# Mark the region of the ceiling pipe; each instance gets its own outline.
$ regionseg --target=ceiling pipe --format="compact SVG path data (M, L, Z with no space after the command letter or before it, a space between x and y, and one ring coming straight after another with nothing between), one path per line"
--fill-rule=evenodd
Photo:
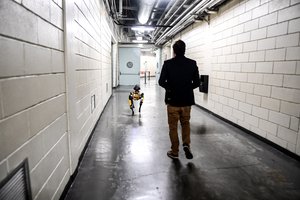
M195 22L193 21L185 21L181 26L177 26L175 29L171 29L173 30L166 36L165 35L165 39L160 40L164 42L160 42L163 43L167 40L169 39L167 38L171 38L178 33L189 26L193 23Z
M157 45L161 40L165 41L166 39L163 40L163 37L170 37L172 33L173 34L172 36L176 35L176 34L190 25L194 22L194 17L193 13L192 13L196 8L190 12L189 13L187 16L188 19L187 20L183 19L177 24L181 24L179 26L175 25L165 36L160 37L160 40L154 45ZM225 2L227 0L210 0L203 6L198 10L194 13L194 14L198 15L199 14L207 9L211 8L217 5L219 5ZM198 9L198 5L197 8Z
M151 14L153 8L156 1L157 0L143 0L140 2L140 6L138 14L138 19L141 24L146 24L148 21Z
M168 24L161 21L164 21L167 17L170 20L175 15L178 10L178 8L174 13L174 11L179 3L180 4L181 4L179 8L183 7L185 4L187 0L185 0L182 4L182 1L175 1L175 3L172 2L175 0L171 1L170 1L168 5L166 10L168 10L168 12L163 14L164 16L163 20L162 17L158 22L157 24L160 24L162 22L164 24ZM153 34L154 38L155 38L157 34L161 29L156 29ZM173 11L173 15L170 17L169 18L170 13L172 13ZM171 8L168 8L170 4L171 6L172 4Z
M171 26L176 27L179 25L182 25L178 23L177 22L183 18L184 15L185 17L191 13L192 12L191 9L194 8L193 10L201 4L202 4L204 0L199 0L195 2L191 5L182 13L181 14L178 18L171 23ZM165 33L171 29L166 29L161 35L159 38L162 38ZM169 19L166 23L169 22L179 9L176 10L176 11ZM156 37L155 38L156 40Z
M156 1L156 2L151 13L151 17L150 15L151 20L154 19L155 15L155 12L152 11L155 9L159 9L160 7L160 2L161 4L160 0Z
M211 8L217 5L217 6L221 6L219 5L222 4L228 0L216 0L212 2L208 7L209 8Z
M165 37L168 36L174 32L174 30L176 30L178 26L181 26L187 19L191 20L189 19L193 18L193 14L197 12L197 13L200 12L199 9L203 10L204 9L214 1L215 0L205 0L207 1L202 1L187 14L185 12L183 13L176 19L179 19L174 21L170 24L171 26L174 25L176 22L176 24L170 31L169 29L165 30L161 36L160 37L155 44L158 45L161 40ZM184 17L182 16L185 15Z
M180 9L184 6L187 1L188 0L185 0L181 6L173 13L171 17L170 16L166 23L167 25L169 22ZM186 11L186 10L182 13L184 14ZM180 19L180 16L179 17Z
M166 11L167 9L168 11L169 6L173 0L167 0L169 1L163 0L158 0L153 8L150 18L152 20L148 23L150 24L148 25L159 24L158 22L159 20L155 22L155 20L154 22L156 16L163 16L163 15ZM163 14L159 14L162 12L163 10Z
M113 0L110 4L109 0L105 0L105 2L104 2L106 7L110 9L106 9L109 10L109 14L112 18L115 24L116 23L117 25L118 21L118 17L116 12L115 9L114 1Z
M119 0L119 16L122 16L123 12L122 13L123 7L123 0Z
M171 21L169 20L172 20L174 16L175 16L177 12L179 12L181 8L185 6L185 5L188 0L185 0L176 10L171 16L172 17L168 17L169 12L168 14L167 12L167 16L168 20L164 23L167 24ZM186 13L188 11L188 7L187 9L182 13ZM157 37L157 35L154 35L155 40ZM193 5L195 5L196 2L195 1ZM177 20L180 19L180 18L177 18ZM178 16L180 17L182 15ZM164 33L166 31L165 29ZM193 7L192 5L191 7Z
M115 22L116 24L125 28L138 26L141 27L155 27L153 28L159 27L166 28L170 28L173 26L163 25L147 25L135 24L127 25L119 22Z
M225 0L210 0L206 5L202 7L197 11L196 11L194 15L189 16L187 20L185 21L193 21L195 14L196 16L204 12L207 12L208 11L213 7L218 4L227 1ZM213 10L213 14L215 14L218 12L214 11ZM208 18L210 15L210 13L208 13ZM209 21L208 22L209 24Z

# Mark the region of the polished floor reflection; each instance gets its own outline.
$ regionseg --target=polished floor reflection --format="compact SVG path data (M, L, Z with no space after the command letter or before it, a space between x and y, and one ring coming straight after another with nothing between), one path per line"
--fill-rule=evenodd
M192 107L191 130L191 147L195 158L187 161L181 148L179 161L174 161L167 157L166 153L170 147L167 122L166 107L163 102L164 92L153 80L145 84L141 81L141 92L145 92L145 99L140 115L136 106L135 115L132 116L127 102L129 91L133 88L125 86L119 87L115 90L100 119L90 143L79 167L77 175L65 199L72 200L198 200L206 199L233 200L250 200L257 199L280 200L284 199L295 200L300 199L300 163L266 144L227 124L196 107Z

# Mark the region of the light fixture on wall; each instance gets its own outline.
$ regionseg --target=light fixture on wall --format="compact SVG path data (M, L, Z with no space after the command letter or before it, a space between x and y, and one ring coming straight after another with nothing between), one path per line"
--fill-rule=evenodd
M217 14L217 10L214 10L206 8L204 11L208 14L215 15L213 14Z
M194 19L195 22L203 22L203 18L198 16L195 16Z
M206 15L208 16L200 17L196 17L194 18L194 22L203 22L203 21L207 22L208 25L210 25L210 15Z

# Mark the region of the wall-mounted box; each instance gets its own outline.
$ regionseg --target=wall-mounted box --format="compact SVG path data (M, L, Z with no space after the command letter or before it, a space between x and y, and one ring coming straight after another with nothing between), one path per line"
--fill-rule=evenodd
M200 84L199 88L200 92L207 93L208 93L208 89L209 77L208 75L201 75L200 78Z

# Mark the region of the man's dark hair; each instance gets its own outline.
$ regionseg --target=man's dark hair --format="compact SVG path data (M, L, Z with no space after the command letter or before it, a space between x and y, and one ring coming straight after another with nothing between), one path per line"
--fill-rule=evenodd
M178 42L177 40L173 46L173 50L177 57L178 56L183 56L185 54L185 50L186 46L184 42L182 40L178 40Z

